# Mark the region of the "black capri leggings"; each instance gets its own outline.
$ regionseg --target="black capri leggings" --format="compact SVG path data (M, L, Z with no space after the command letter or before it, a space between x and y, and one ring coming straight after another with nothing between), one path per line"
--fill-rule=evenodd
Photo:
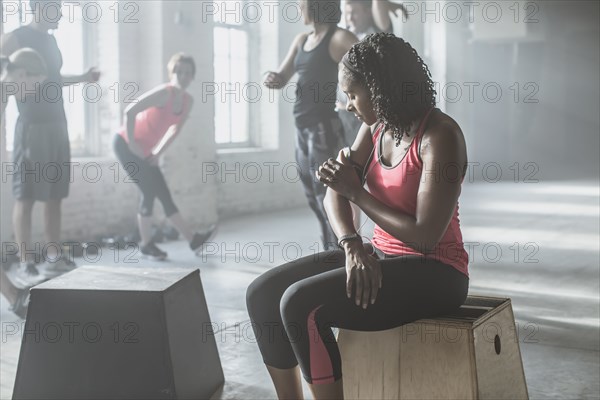
M460 307L467 298L469 278L454 268L441 262L417 256L402 256L378 260L382 266L383 282L375 303L364 310L346 296L345 254L340 249L305 257L269 270L252 282L247 291L247 306L256 338L265 363L269 366L281 369L289 369L299 364L306 382L314 384L333 383L342 377L341 357L331 327L362 331L376 331L394 328L422 318L439 316Z
M152 215L154 202L155 198L158 198L162 205L166 216L169 217L179 211L175 205L163 175L159 167L153 165L133 154L124 138L117 134L113 141L114 152L128 175L137 185L141 192L141 196L139 210L139 214L143 216L148 217Z

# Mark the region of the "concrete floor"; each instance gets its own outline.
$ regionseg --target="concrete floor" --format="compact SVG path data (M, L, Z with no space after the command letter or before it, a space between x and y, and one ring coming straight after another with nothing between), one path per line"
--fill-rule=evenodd
M600 345L599 188L597 182L490 183L465 184L460 201L460 214L465 242L470 246L470 293L511 298L519 332L519 339L530 399L600 399ZM216 244L204 258L193 257L184 242L173 242L161 245L170 255L169 261L161 263L134 259L137 265L162 267L169 266L199 268L212 321L221 326L215 334L226 381L225 387L214 397L220 399L259 399L276 398L256 344L249 340L238 340L248 325L245 303L245 289L256 276L275 265L302 255L312 254L318 249L315 220L308 208L240 218L223 222L214 240ZM0 399L11 399L20 345L20 321L9 311L6 300L2 298L0 309L2 325L2 357L0 369ZM100 265L114 265L114 253L104 252ZM371 224L367 221L365 231L370 231ZM85 260L78 260L79 265L85 265Z

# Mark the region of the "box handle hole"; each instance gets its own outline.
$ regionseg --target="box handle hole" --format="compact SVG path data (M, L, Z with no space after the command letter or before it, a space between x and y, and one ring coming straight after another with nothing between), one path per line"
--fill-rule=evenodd
M499 355L501 351L501 344L500 337L497 335L495 335L494 342L494 346L496 353L497 354Z

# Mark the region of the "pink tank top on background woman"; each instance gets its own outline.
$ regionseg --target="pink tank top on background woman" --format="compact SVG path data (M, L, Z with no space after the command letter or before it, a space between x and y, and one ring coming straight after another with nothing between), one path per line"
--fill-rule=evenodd
M416 216L417 196L423 169L423 163L418 154L421 140L426 122L433 109L432 108L423 119L411 144L405 156L397 166L389 167L382 164L381 159L381 139L383 135L383 123L379 126L373 136L374 154L368 168L367 182L370 193L381 202L399 211L412 216ZM392 255L418 255L437 260L453 267L468 277L468 255L464 248L459 218L459 207L457 202L453 215L446 231L432 252L424 255L388 233L376 225L374 231L372 244L384 253ZM440 178L440 171L432 171L425 178L431 179Z
M170 126L178 124L187 111L189 104L188 95L184 93L182 112L177 114L173 111L173 104L175 95L173 86L168 85L169 97L166 103L163 107L151 107L137 114L135 124L134 135L135 141L139 144L143 151L145 157L150 156L152 150L160 141L163 138ZM126 126L123 126L119 134L128 142Z

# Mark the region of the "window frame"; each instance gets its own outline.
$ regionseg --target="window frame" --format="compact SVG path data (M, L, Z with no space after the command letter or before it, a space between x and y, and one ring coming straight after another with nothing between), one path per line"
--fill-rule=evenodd
M258 60L251 55L257 55L261 45L256 41L259 37L259 24L250 24L242 18L241 24L231 24L224 22L213 20L213 34L217 28L233 29L238 30L246 33L248 46L247 73L248 77L258 76ZM218 127L215 119L215 140L217 149L223 149L254 148L260 147L260 135L257 134L260 123L260 108L258 102L247 102L248 112L247 130L248 134L248 139L243 142L232 142L230 141L223 143L216 142ZM215 117L216 115L216 104L219 98L215 96ZM214 50L213 52L213 67L216 59ZM249 0L241 0L246 3ZM214 82L218 85L222 82ZM228 136L231 138L231 131ZM230 114L230 122L232 117ZM249 79L248 83L252 82ZM245 84L241 81L240 84Z

